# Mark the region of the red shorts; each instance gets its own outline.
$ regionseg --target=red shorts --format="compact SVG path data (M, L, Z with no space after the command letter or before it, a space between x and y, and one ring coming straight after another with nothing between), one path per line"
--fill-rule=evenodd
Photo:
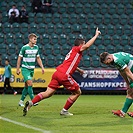
M74 90L78 90L79 89L79 85L77 83L72 77L73 76L63 73L62 73L58 71L56 71L55 73L54 71L54 75L53 73L51 81L48 86L49 87L53 89L57 89L62 85L67 89L71 91Z

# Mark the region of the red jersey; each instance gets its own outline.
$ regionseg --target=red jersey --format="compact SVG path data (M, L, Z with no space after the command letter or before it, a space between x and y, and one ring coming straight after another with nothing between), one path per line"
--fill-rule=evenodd
M61 72L64 73L72 75L75 71L77 69L78 65L79 64L82 57L82 52L80 50L82 46L74 46L66 56L65 59L62 64L57 67L56 69Z

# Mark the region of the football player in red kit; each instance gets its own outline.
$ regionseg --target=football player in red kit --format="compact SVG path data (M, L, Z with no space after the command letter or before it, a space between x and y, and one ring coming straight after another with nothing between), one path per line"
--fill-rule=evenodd
M67 100L66 103L60 113L60 115L73 115L73 114L68 112L68 110L73 104L81 94L81 91L79 86L76 81L72 78L72 75L76 70L82 74L85 72L82 69L78 68L78 65L81 59L83 51L88 49L95 41L99 35L100 34L101 34L97 27L96 31L95 36L92 38L86 43L85 43L84 39L78 38L75 40L75 46L73 46L69 53L66 55L65 59L61 65L60 65L56 68L56 72L53 73L51 81L48 86L46 91L44 92L42 92L35 96L33 100L32 98L32 101L27 101L23 110L23 116L25 116L26 115L28 110L29 110L31 106L40 101L47 98L51 97L60 86L62 85L68 90L72 93Z

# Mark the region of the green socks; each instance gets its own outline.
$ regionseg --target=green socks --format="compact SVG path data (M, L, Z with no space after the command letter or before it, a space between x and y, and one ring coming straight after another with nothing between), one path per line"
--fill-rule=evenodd
M24 101L25 97L27 96L28 90L25 86L22 92L21 100Z
M133 99L126 98L125 104L124 105L122 109L123 112L126 113L131 105L133 101Z
M31 101L34 97L32 86L28 86L28 93L30 97Z

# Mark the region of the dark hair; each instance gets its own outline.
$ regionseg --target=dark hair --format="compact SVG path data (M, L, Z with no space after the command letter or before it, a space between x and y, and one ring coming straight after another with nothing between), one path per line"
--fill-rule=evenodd
M4 60L10 62L9 59L6 59Z
M82 38L78 38L74 40L76 41L74 42L75 46L79 46L81 43L82 45L85 40Z
M106 58L109 54L108 52L104 52L100 54L100 61L103 63L104 62Z

